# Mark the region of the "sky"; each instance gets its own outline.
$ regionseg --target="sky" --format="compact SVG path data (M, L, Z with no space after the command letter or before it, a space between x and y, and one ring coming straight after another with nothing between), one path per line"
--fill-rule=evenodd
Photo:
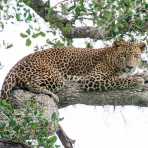
M114 110L114 106L90 106L80 104L76 105L70 106L59 110L60 113L60 117L64 117L64 120L60 122L66 132L70 138L77 140L73 148L120 148L147 148L148 142L147 144L148 130L148 108L143 107L129 106L125 106L123 107L119 106ZM35 14L35 18L37 19L37 24L29 24L24 21L17 22L14 18L6 22L4 28L0 33L0 64L1 62L0 69L0 88L6 75L12 66L19 60L26 55L33 52L36 45L40 48L45 46L46 42L45 41L49 36L53 39L56 37L51 33L47 23L43 22L45 21ZM35 27L40 27L43 32L49 31L48 32L45 38L41 37L32 40L32 44L30 47L26 47L24 38L20 37L20 33L21 33L28 29L28 25L33 25L35 29ZM80 40L76 39L78 40L74 40L74 45L77 47L83 47L86 40L82 39ZM98 41L96 45L98 47L103 47L104 43L102 41ZM51 5L54 5L59 1L51 0ZM10 48L6 49L7 45L12 44L14 45ZM15 5L15 3L11 0L9 6ZM9 9L11 14L15 13L11 7ZM4 21L2 15L0 20ZM31 9L30 12L34 13ZM28 9L28 7L22 6ZM58 32L57 34L56 38L58 36Z

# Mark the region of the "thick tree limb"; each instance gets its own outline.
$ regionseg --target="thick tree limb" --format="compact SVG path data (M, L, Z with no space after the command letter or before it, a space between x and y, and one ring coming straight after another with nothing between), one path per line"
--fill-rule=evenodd
M86 38L99 39L103 39L106 35L107 32L104 31L96 27L87 26L84 26L80 27L73 27L72 26L71 31L67 32L63 32L64 36L68 38Z
M57 94L61 97L60 98L59 108L65 107L74 104L82 104L99 106L108 105L115 105L113 106L121 105L129 105L144 106L148 106L148 94L147 87L146 85L146 90L135 90L137 89L129 90L121 90L102 92L86 92L82 91L76 83L67 83L65 88Z
M17 97L20 100L24 98L34 98L38 100L36 101L42 101L41 105L42 104L46 105L46 107L49 106L48 116L49 118L49 114L53 113L53 112L57 111L57 107L58 105L58 108L62 108L70 105L77 104L82 104L99 106L108 105L116 105L114 106L121 105L129 105L144 106L148 106L148 87L146 83L144 90L135 89L129 90L117 90L102 92L86 92L82 90L76 82L71 82L67 81L64 88L57 93L55 93L59 96L60 100L59 104L55 105L53 105L50 101L54 102L53 101L50 97L46 95L36 94L23 90L15 90L13 93L14 98L13 102L15 102L15 104L18 104L18 99L16 100ZM47 98L45 99L43 101L43 98ZM45 101L49 100L48 101L48 102Z
M32 148L26 145L21 143L19 143L14 142L7 140L1 140L0 138L0 148Z
M53 24L61 30L64 37L71 38L87 38L98 39L102 39L106 36L110 34L109 33L106 29L106 31L101 28L96 27L88 26L77 27L72 25L74 20L70 20L63 16L58 13L58 12L54 10L53 9L49 15L48 12L49 4L48 2L44 3L43 2L42 0L33 0L31 5L29 6L31 7L35 10L37 14L41 16L45 21L49 21L53 26ZM67 31L67 25L69 29Z

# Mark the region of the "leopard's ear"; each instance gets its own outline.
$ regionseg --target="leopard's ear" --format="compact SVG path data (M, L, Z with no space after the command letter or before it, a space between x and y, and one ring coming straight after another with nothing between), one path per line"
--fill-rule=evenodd
M143 43L139 43L138 46L140 47L141 51L145 51L144 50L146 46L146 44L142 42Z
M129 43L123 40L117 40L113 42L113 46L116 47L123 46L128 44Z

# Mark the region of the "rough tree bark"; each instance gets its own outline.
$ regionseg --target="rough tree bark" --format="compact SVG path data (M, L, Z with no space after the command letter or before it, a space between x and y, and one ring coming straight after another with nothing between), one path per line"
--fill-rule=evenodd
M0 148L30 148L30 147L24 144L20 143L13 142L8 140L0 140Z
M46 95L42 94L35 94L31 92L25 90L17 89L19 90L14 90L12 94L13 94L12 98L15 105L19 106L23 104L23 101L21 100L30 99L36 99L39 103L43 105L43 106L47 112L45 113L48 118L50 119L52 113L58 111L58 108L62 108L70 105L79 104L93 105L97 106L112 105L116 106L120 105L122 106L127 105L131 105L147 107L148 105L148 84L146 83L143 90L139 89L116 90L101 92L95 92L97 91L90 92L86 92L82 90L76 82L71 82L67 81L63 89L56 93L59 97L60 100L58 104L55 104L53 100L53 99Z
M112 105L116 106L121 105L121 106L126 105L132 105L148 107L148 86L146 83L143 90L139 89L121 90L115 90L103 92L86 92L81 89L77 83L67 81L63 89L56 93L58 95L60 100L58 104L57 105L51 104L54 101L50 102L52 100L49 96L37 94L32 93L25 90L14 90L13 95L14 100L16 100L16 98L19 98L19 100L23 100L26 96L30 96L26 98L36 98L38 102L42 101L42 104L45 104L47 108L48 105L48 115L46 116L50 117L50 114L56 111L57 111L57 108L62 108L70 105L79 104L93 105L97 106ZM44 101L43 98L47 98ZM47 103L47 99L48 101L50 103ZM42 99L41 97L42 95L43 97ZM14 101L15 103L17 102L15 101ZM18 100L17 103L18 105ZM46 101L46 105L45 103Z
M60 96L60 103L58 104L58 108L62 108L70 105L77 104L95 105L96 106L113 105L115 106L120 105L129 105L144 106L148 106L148 93L147 86L145 86L144 90L137 89L127 90L118 90L102 92L85 92L81 89L79 87L77 83L70 83L68 81L64 89L63 90L58 92L57 95Z

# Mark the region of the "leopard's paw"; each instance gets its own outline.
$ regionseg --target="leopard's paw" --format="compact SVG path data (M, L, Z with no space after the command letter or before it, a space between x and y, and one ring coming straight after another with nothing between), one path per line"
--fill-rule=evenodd
M145 82L144 78L140 77L135 77L134 79L136 83L136 87L140 89L143 89L144 87Z
M142 73L138 73L133 76L138 77L142 77L144 79L145 83L148 83L148 71L146 70L145 69Z
M143 77L145 81L145 83L148 83L148 75L144 75Z

